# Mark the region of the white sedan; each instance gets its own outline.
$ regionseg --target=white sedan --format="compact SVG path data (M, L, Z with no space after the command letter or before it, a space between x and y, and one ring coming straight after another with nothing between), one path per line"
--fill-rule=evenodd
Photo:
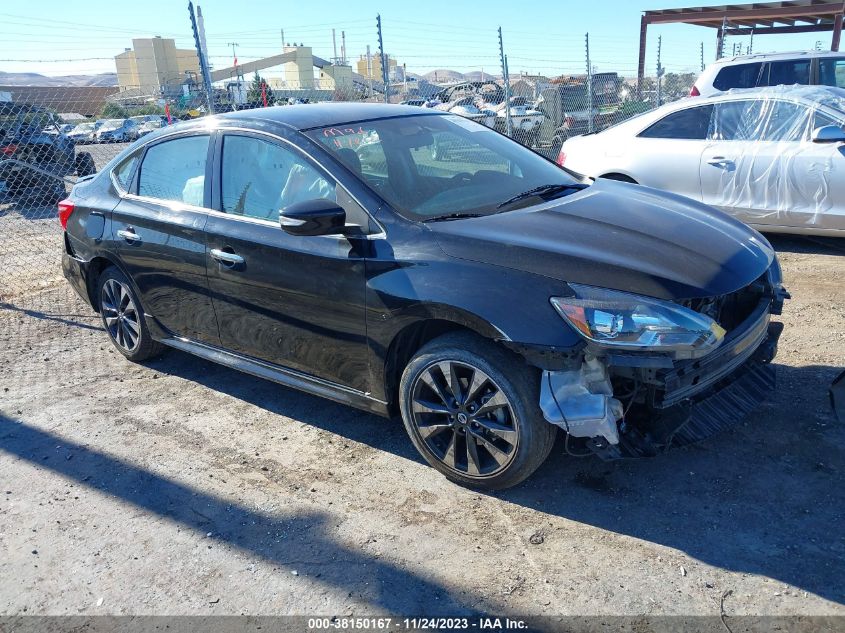
M732 91L716 97L685 99L662 107L597 133L570 138L562 147L557 163L586 176L611 178L666 190L715 206L758 229L771 232L800 233L845 237L845 89L819 86L779 87Z

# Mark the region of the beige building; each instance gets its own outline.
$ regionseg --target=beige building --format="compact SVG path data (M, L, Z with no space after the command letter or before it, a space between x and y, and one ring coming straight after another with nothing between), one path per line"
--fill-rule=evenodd
M174 40L157 37L151 38L138 38L132 40L133 47L114 57L120 91L133 90L140 90L151 94L170 93L178 92L182 83L193 73L192 80L199 81L199 61L194 49L176 49Z
M370 63L368 64L367 55L361 55L359 60L356 63L356 72L368 79L376 81L382 81L382 69L381 56L377 53L370 55ZM395 77L397 66L397 61L389 56L386 56L389 77Z

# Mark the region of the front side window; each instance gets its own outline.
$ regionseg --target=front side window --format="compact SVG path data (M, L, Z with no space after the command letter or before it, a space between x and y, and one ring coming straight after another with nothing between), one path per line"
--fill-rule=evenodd
M203 207L206 164L208 149L209 135L199 135L170 140L150 146L147 150L140 168L138 187L139 195L166 201L173 201Z
M449 219L457 215L486 215L511 210L514 196L529 203L537 201L529 194L527 198L519 195L542 187L550 196L565 195L584 186L572 176L532 151L484 126L455 115L420 115L369 121L352 125L309 130L306 134L331 152L342 163L402 215L413 220Z
M824 85L845 88L845 58L824 58L819 60L819 84Z
M706 105L682 110L670 114L661 119L640 133L639 137L650 138L693 140L706 140L710 125L713 105Z
M716 89L723 91L739 88L751 88L757 86L762 64L758 62L759 63L738 64L725 67L718 72L713 84Z
M231 134L225 136L223 141L221 186L222 210L227 213L278 222L280 210L294 203L321 198L335 199L335 185L310 165L306 159L290 149L262 139Z
M771 86L800 84L805 85L810 85L810 60L794 60L788 61L769 62L768 80L759 84Z

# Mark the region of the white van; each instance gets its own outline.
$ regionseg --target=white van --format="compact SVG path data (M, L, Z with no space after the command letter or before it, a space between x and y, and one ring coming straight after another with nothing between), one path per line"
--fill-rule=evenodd
M708 66L696 81L690 92L690 96L712 96L737 88L750 88L780 85L824 85L845 88L845 53L824 51L800 51L802 52L755 54L721 59Z

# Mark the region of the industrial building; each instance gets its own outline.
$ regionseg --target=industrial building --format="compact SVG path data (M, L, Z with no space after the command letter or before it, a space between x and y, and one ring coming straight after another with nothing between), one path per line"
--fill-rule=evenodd
M180 93L182 84L187 80L196 80L199 75L199 61L195 49L177 49L174 40L157 36L152 38L137 38L132 40L133 47L114 57L120 91L138 91L142 93L160 95L174 95Z

